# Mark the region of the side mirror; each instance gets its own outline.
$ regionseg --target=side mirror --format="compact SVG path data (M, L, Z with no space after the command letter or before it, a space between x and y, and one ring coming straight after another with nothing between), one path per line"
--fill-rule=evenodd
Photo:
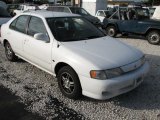
M50 41L48 36L46 34L42 33L36 33L34 36L35 39L45 41L43 42L49 43L49 41Z

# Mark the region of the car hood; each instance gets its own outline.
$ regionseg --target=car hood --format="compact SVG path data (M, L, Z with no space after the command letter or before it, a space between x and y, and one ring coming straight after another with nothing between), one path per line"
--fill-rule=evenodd
M140 51L113 38L107 36L100 38L87 40L72 42L63 42L62 44L65 48L66 51L68 51L72 52L72 58L79 60L84 60L80 62L86 62L81 64L83 64L87 63L89 65L93 65L100 69L109 69L123 66L130 63L134 62L140 59L143 55L144 54ZM66 54L71 54L69 53L68 53ZM73 54L74 52L74 56ZM70 57L69 55L68 57Z
M7 17L9 18L0 18L0 25L1 25L9 21L11 18Z

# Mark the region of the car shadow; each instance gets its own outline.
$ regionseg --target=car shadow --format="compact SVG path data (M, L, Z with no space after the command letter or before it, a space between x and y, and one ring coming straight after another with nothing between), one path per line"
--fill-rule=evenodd
M108 100L97 100L85 97L82 98L84 102L85 101L89 101L94 103L98 102L99 103L112 102L114 105L127 108L136 110L151 109L160 109L160 56L151 55L147 54L146 57L146 58L150 65L150 71L145 78L143 83L140 86L133 90L129 92L118 96L110 99Z
M119 34L115 37L120 38L125 38L134 39L147 40L144 36L138 35L136 35L130 34L126 35Z

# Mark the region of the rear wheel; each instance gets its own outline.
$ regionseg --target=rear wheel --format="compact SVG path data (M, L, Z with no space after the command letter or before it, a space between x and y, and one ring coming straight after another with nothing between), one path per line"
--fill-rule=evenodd
M5 44L5 53L8 60L13 62L17 60L18 58L13 51L10 44L7 42Z
M70 67L69 66L65 66L59 70L57 78L58 78L58 84L60 89L63 94L64 95L69 98L73 99L77 99L81 96L82 92L81 86L80 83L78 76L74 70Z
M155 30L154 31L150 31L147 36L147 39L150 44L154 44L155 45L160 43L160 32Z
M106 29L107 36L108 35L112 37L115 37L117 35L117 31L115 26L108 26Z

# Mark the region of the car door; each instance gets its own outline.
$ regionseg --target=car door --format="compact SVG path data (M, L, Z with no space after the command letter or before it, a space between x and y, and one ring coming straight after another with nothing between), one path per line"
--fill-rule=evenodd
M29 16L27 15L21 15L12 22L9 27L10 28L8 32L6 33L8 37L7 39L8 39L15 53L21 55L22 57L23 53L23 47L24 37L26 34L26 28L27 22L29 18Z
M130 14L131 12L130 13L126 11L121 11L119 12L120 16L120 21L118 21L118 25L119 29L121 32L132 33L136 32L136 31L138 24L137 22L139 22L134 18L135 16L134 17L135 13Z
M34 35L38 33L42 33L48 35L48 33L46 29L46 27L42 19L41 18L32 16L30 19L29 23L28 24L27 36L25 37L24 44L24 48L25 58L32 62L33 63L44 69L48 71L51 71L51 53L52 45L52 41L50 41L38 40L34 38Z
M138 25L138 21L136 20L120 20L118 24L119 28L121 32L134 33L136 32Z

